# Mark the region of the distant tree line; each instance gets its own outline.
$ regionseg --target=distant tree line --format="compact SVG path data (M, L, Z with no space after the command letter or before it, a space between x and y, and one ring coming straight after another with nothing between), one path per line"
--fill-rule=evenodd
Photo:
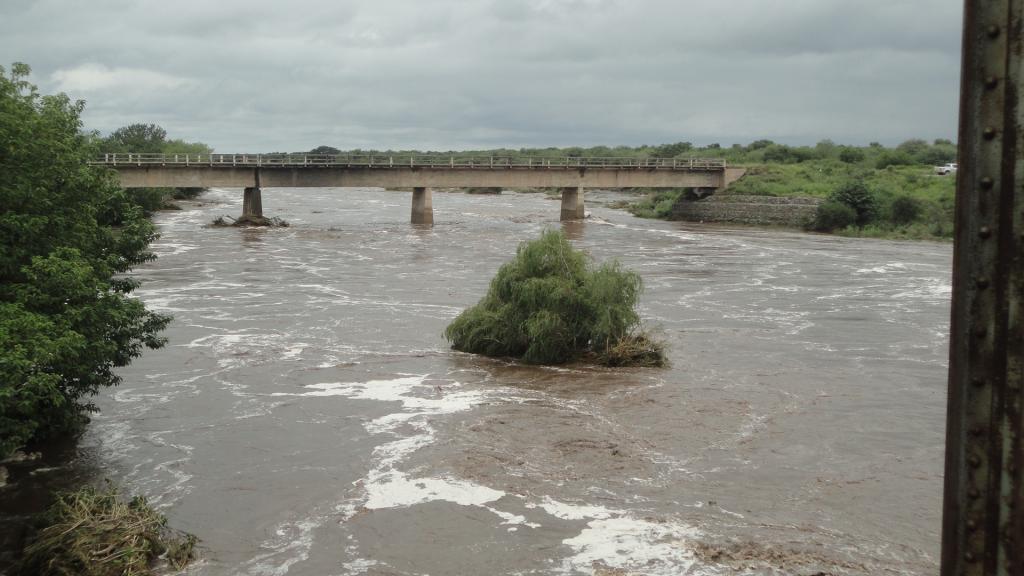
M678 158L709 157L722 158L733 164L743 165L766 164L796 164L815 161L834 160L847 164L882 169L892 166L939 165L956 161L956 144L946 139L937 139L930 143L921 139L911 139L890 148L876 142L863 146L839 145L830 140L823 140L812 146L791 146L761 139L746 145L734 144L727 148L715 143L700 147L686 141L659 145L522 148L505 148L459 151L440 151L360 149L342 150L331 146L323 145L310 150L309 154L340 155L452 155L490 157L529 157L576 158L600 157L643 158Z

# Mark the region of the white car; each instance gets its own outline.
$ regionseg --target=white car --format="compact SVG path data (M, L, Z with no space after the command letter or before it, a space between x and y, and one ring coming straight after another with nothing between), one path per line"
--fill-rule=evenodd
M935 173L940 175L956 174L958 167L957 163L948 163L941 166L935 166Z

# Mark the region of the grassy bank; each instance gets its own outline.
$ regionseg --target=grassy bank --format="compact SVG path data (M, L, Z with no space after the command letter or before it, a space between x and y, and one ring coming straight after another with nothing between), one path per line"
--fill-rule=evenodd
M936 176L931 166L917 165L889 166L881 169L828 159L807 161L795 164L761 164L748 166L746 175L720 194L783 197L815 197L826 201L821 210L843 212L834 204L845 204L838 196L853 184L862 186L861 201L867 203L865 214L858 214L854 206L853 221L845 221L851 214L824 214L814 226L816 230L851 236L903 239L948 239L952 237L955 188L955 176ZM683 190L662 190L653 192L641 201L630 205L629 210L639 217L671 219L674 205L687 193Z

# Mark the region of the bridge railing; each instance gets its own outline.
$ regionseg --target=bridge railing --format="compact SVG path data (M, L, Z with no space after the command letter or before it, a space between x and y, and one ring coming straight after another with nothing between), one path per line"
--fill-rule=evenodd
M114 167L120 166L211 167L305 167L416 168L480 169L567 169L571 168L680 170L691 171L718 171L726 169L725 159L691 158L546 157L453 155L344 155L282 154L173 154L151 153L105 153L93 160L90 164Z

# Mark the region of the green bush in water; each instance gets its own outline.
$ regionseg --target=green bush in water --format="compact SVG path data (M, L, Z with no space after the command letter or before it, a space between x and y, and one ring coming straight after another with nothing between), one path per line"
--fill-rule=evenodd
M456 350L496 357L514 357L533 364L557 364L584 357L591 357L602 364L662 366L666 362L661 344L638 332L641 320L635 310L642 288L640 276L614 261L595 267L584 253L574 249L561 232L545 231L538 240L520 243L515 259L502 266L492 281L487 295L476 305L464 311L445 329L445 336Z

